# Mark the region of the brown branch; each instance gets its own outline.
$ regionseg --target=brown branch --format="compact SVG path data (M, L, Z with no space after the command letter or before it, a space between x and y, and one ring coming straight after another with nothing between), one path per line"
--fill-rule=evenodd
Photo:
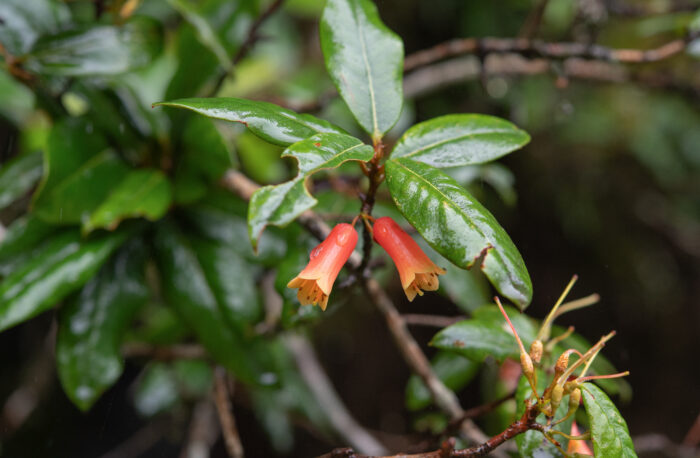
M232 411L230 399L231 394L227 385L227 374L224 368L217 367L215 371L214 384L214 395L215 403L228 455L232 458L243 458L244 453Z
M202 346L195 344L180 344L169 346L158 346L142 343L127 343L122 348L122 355L126 358L134 358L145 357L165 361L180 359L208 359L208 353Z
M520 434L532 429L538 430L543 432L544 428L536 422L536 418L539 412L537 406L533 404L527 406L526 410L521 418L513 423L501 433L489 439L483 443L477 446L465 449L459 450L454 449L454 440L448 440L443 443L440 449L432 451L416 454L399 454L390 456L376 457L372 458L437 458L466 457L470 458L481 457L493 452L498 446ZM346 448L341 449L336 449L327 454L323 455L317 458L339 458L344 457L351 458L370 458L369 456L354 453L352 449Z
M331 425L341 438L354 448L370 455L380 455L388 453L386 448L379 442L354 419L334 389L330 380L320 364L312 347L306 339L300 336L289 334L285 338L285 343L292 354L302 377L318 402L322 405Z
M179 458L205 458L210 456L210 450L215 443L219 433L218 425L216 422L216 413L210 398L199 402L194 406L187 439Z
M575 57L607 62L630 63L636 63L655 62L667 59L683 51L689 42L700 37L700 31L688 32L685 37L671 41L656 48L647 50L631 49L615 49L600 45L576 43L571 42L553 43L523 38L469 38L453 40L439 44L431 48L408 55L404 62L404 71L408 71L452 57L468 54L481 55L511 53L519 54L528 57L540 57L548 59L563 59Z
M462 316L449 317L436 315L416 314L403 314L402 317L405 322L409 325L424 326L442 328L449 326L459 321L466 319L466 317Z
M550 0L539 0L539 2L528 16L519 34L519 38L532 39L536 34L545 12L547 6Z

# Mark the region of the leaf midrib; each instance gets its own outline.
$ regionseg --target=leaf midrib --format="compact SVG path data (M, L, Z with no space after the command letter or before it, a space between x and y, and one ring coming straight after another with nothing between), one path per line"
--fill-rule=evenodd
M509 134L513 134L518 133L511 130L495 130L497 131L480 132L476 132L447 139L438 141L428 145L422 147L403 155L397 156L400 157L409 158L421 152L449 142L455 142L459 141L479 135L487 135L496 133Z

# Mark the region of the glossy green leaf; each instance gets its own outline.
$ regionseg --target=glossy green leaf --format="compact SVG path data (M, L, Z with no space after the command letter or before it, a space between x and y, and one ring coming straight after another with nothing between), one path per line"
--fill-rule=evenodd
M581 386L583 403L586 409L595 456L609 458L637 457L626 423L613 403L602 390L593 384L588 383Z
M279 185L263 187L254 193L250 202L248 216L249 235L254 248L262 232L267 225L285 226L305 211L313 207L317 201L309 193L305 185L305 180L313 174L323 169L334 168L347 161L369 161L374 155L373 148L357 139L348 135L332 134L319 134L294 144L283 153L282 157L293 157L297 159L300 173L293 180Z
M48 191L43 191L39 199L35 200L34 211L39 217L48 222L58 224L74 224L88 220L93 210L97 208L115 187L126 177L128 169L122 160L111 150L106 150L94 156L77 169L63 181Z
M514 336L503 327L493 323L476 320L463 320L443 329L432 338L430 345L445 350L455 352L479 363L490 356L500 361L508 357L519 358L519 351Z
M532 284L521 255L507 234L490 212L477 201L453 179L434 167L403 158L386 161L386 178L391 195L399 210L435 250L460 268L470 268L480 260L479 266L489 280L501 294L510 299L523 310L532 299Z
M227 316L228 312L219 302L192 247L184 236L171 222L165 221L158 225L155 236L156 256L158 263L163 292L168 304L174 308L185 322L192 328L200 341L217 361L229 369L241 380L251 383L256 381L255 373L247 354L247 344L235 328L229 325Z
M118 251L83 288L78 295L74 296L61 310L59 317L59 327L56 346L56 355L58 375L64 390L74 404L83 410L89 409L99 396L119 378L123 370L123 362L120 352L120 345L125 330L138 307L147 301L149 294L145 279L145 246L141 243L128 243Z
M114 250L122 244L128 235L126 231L108 234L101 237L81 240L78 231L68 230L53 238L28 260L6 277L0 285L0 331L20 323L39 314L54 305L68 294L81 286L93 276Z
M440 291L456 305L460 309L466 312L470 312L479 307L489 302L493 299L489 297L490 289L486 280L478 271L449 268L446 272L440 279Z
M44 75L67 76L87 76L119 74L148 65L161 50L162 44L161 29L156 21L141 17L122 26L100 25L60 33L56 35L43 37L33 47L26 61L26 68L32 72Z
M324 9L320 25L321 43L327 69L340 94L363 129L371 135L374 140L380 139L396 122L400 116L403 100L402 74L403 70L403 44L400 38L382 23L374 3L369 0L328 0Z
M271 103L234 98L189 98L157 103L153 106L167 106L187 109L208 117L244 124L250 131L268 142L283 146L290 145L319 133L344 133L341 129L325 121L306 114L299 114Z
M42 154L38 152L21 155L6 163L0 170L0 209L4 208L20 197L28 192L38 181L42 175Z
M529 142L529 135L509 122L493 116L474 114L453 114L432 119L414 126L407 130L397 143L392 153L392 157L404 157L440 168L479 164L491 161L520 148Z
M524 345L528 348L532 341L534 341L539 328L539 324L529 317L513 307L505 305L504 308ZM510 328L498 307L494 304L488 304L480 307L473 311L472 316L474 320L499 326L511 333Z
M43 35L56 33L66 26L70 20L70 11L67 5L51 0L1 0L0 5L0 42L11 55L20 56L28 52L34 43Z
M14 221L7 229L0 243L0 276L6 276L27 259L31 258L33 252L47 236L56 231L56 228L47 224L32 214L27 214Z
M90 216L83 226L83 232L89 232L98 228L115 229L124 218L143 217L152 221L160 219L166 213L171 201L171 195L169 182L163 173L157 170L148 169L130 171L113 189L105 199Z
M249 331L253 324L260 320L263 314L262 305L256 288L255 271L249 263L230 245L219 243L209 240L197 238L190 238L192 246L196 254L204 274L218 303L222 305L222 311L231 324L238 327L241 332Z
M562 455L555 446L546 440L540 431L530 430L515 437L519 454L524 458L560 458ZM530 385L526 378L521 377L516 390L516 417L520 418L525 410L525 400L531 396L532 392ZM540 396L547 387L551 380L546 373L538 370L537 375L537 385ZM568 397L565 397L558 408L554 418L557 420L563 418L566 414L568 410ZM573 417L557 425L555 429L566 434L570 434ZM556 440L562 444L562 448L566 450L569 441L563 436L555 435ZM536 420L542 424L546 422L545 415L541 413Z
M448 352L439 352L431 359L431 365L436 376L451 390L457 392L466 386L475 377L479 370L480 365L471 360L467 359L460 355ZM428 407L432 402L431 394L421 379L416 375L412 375L409 379L406 389L406 407L410 410L419 410Z

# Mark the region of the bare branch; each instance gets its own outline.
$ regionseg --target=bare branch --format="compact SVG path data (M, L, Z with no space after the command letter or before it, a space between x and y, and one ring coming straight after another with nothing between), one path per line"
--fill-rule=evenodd
M180 359L208 359L208 352L201 346L197 344L180 344L169 346L157 346L141 343L127 343L122 348L122 353L125 358L132 358L145 357L165 361Z
M513 53L528 57L540 57L548 59L565 59L575 57L609 62L626 63L639 63L660 61L671 57L683 51L689 42L700 37L700 31L689 32L684 38L673 40L659 47L647 50L631 49L615 49L599 45L568 42L554 43L522 38L469 38L453 40L439 44L431 48L414 53L406 57L403 70L408 71L451 57L469 54L480 55Z
M449 326L459 321L466 319L466 317L462 316L449 317L436 315L416 314L403 314L402 317L406 324L411 325L424 326L442 328Z
M386 448L356 422L334 389L331 382L319 362L313 349L307 340L300 336L288 334L284 340L293 355L301 375L319 403L324 409L334 430L350 445L361 452L371 455L382 455L387 453Z
M194 406L187 440L179 458L206 458L210 456L210 451L218 436L219 430L216 420L216 413L210 398L199 402Z
M214 386L214 396L216 408L218 414L224 440L228 454L232 458L243 458L244 452L240 439L233 414L230 399L231 394L227 385L227 374L225 369L218 367L215 369Z

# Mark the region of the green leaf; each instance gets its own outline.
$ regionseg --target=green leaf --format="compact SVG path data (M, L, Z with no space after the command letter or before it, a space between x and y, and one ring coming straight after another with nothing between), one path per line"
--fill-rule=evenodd
M347 161L369 161L374 155L373 148L357 139L348 135L331 133L329 134L319 134L294 144L283 153L282 157L293 157L298 160L299 170L298 176L288 182L278 185L264 187L255 192L250 201L248 216L249 235L254 248L266 225L285 226L305 211L313 207L317 201L309 193L305 185L305 180L319 170L337 167Z
M555 446L545 439L540 431L530 430L515 437L519 454L524 458L558 458L562 456ZM521 377L516 390L516 418L520 418L525 410L525 400L531 396L532 392L530 385L525 377ZM537 383L538 391L541 395L549 384L550 380L546 373L539 370L537 372ZM568 410L568 399L566 396L559 406L554 418L557 420L563 418L566 414ZM566 434L570 434L573 417L557 425L554 429L562 432ZM563 436L557 434L555 437L562 447L565 451L569 441ZM537 421L542 424L545 420L544 414L540 414L537 418Z
M479 267L500 293L513 301L523 310L532 299L532 284L527 270L520 254L507 234L490 212L477 201L453 179L434 167L403 158L386 161L386 178L391 195L399 210L437 252L459 267L469 269L480 259Z
M134 404L138 413L145 417L149 417L167 410L177 404L179 397L177 382L175 375L169 366L161 362L156 362L147 366L142 373L137 383L136 389L134 393Z
M341 129L325 121L306 114L298 114L292 111L267 102L256 101L234 98L188 98L153 104L156 106L167 106L187 109L208 117L244 124L250 131L268 142L283 146L290 145L319 133L331 133L344 134Z
M474 361L480 362L490 356L500 361L508 357L518 359L519 351L514 336L502 327L494 323L475 320L463 320L443 329L432 338L430 345L445 350L449 350L462 355Z
M394 125L400 116L403 100L402 76L403 70L403 44L400 38L382 23L374 3L368 0L328 0L321 19L320 28L321 43L327 69L340 94L361 126L376 141Z
M50 0L1 0L0 5L0 42L11 55L20 56L28 52L37 39L43 35L55 33L67 26L70 19L70 11L67 5Z
M67 76L88 76L120 74L147 65L160 53L162 46L162 32L157 22L142 16L122 26L100 25L60 33L56 35L43 37L35 44L27 58L25 66L29 71L44 75Z
M626 423L613 403L601 389L589 382L581 386L583 402L589 422L591 437L593 443L595 456L608 458L637 457Z
M526 348L535 340L539 328L539 324L515 308L506 305L504 308L517 332ZM473 311L472 316L474 320L499 326L511 333L510 328L498 307L494 304L488 304L480 307Z
M138 307L146 302L149 296L145 278L145 246L141 243L136 242L125 245L102 268L99 273L84 286L80 293L72 298L60 311L56 348L57 370L63 388L73 403L82 410L88 410L99 396L117 380L123 371L123 362L120 352L120 345L125 330Z
M48 222L60 224L72 224L79 223L88 218L91 213L123 178L127 172L127 167L114 153L106 149L106 140L95 132L94 125L84 119L69 119L56 124L50 132L44 159L44 177L34 197L33 206L37 216Z
M479 164L491 161L520 148L529 142L530 138L528 134L511 123L493 116L474 114L453 114L432 119L414 126L407 130L397 143L392 153L392 157L404 157L440 168Z
M446 273L440 277L440 291L454 303L461 310L465 312L470 312L479 307L491 301L490 293L488 284L483 276L478 271L472 270L471 271L460 269L447 269Z
M216 32L205 16L199 11L188 0L168 0L168 3L181 14L184 19L193 26L197 33L198 38L201 43L216 56L220 66L227 70L232 67L232 62L224 45L219 39Z
M219 302L193 249L179 230L169 220L158 224L155 236L156 256L160 273L163 292L168 304L174 308L182 318L195 332L199 340L216 360L229 369L239 378L245 382L252 383L256 381L255 372L247 353L248 344L236 330L228 324L228 311Z
M81 240L78 231L68 230L54 237L19 268L15 270L0 283L0 331L20 323L48 309L90 279L116 248L122 244L128 235L126 231L108 234L101 237Z
M32 252L47 236L56 231L55 227L45 223L32 214L27 214L14 221L8 228L4 236L0 242L0 275L5 276L14 270L19 265L27 259L32 257Z
M42 174L42 154L38 152L21 155L6 163L4 167L0 170L0 209L4 208L29 191L38 181Z
M63 181L48 191L42 192L41 197L35 202L34 211L39 217L48 222L56 224L74 224L89 220L90 215L122 180L127 175L128 169L121 159L109 149L94 156Z
M196 254L204 274L218 303L222 305L222 310L229 323L237 327L242 332L250 330L251 326L261 319L263 314L262 305L256 289L255 270L232 246L200 238L190 238L192 246Z
M83 225L83 232L88 233L98 228L115 229L124 218L143 217L152 221L158 220L166 213L171 201L170 183L162 172L152 169L130 171L121 182L117 184L106 198Z
M480 365L459 355L448 352L438 352L431 361L431 365L436 376L451 390L457 392L466 386L475 377L479 370ZM409 379L406 389L406 407L410 410L415 411L428 407L432 402L432 398L429 391L421 379L416 375L412 375Z

